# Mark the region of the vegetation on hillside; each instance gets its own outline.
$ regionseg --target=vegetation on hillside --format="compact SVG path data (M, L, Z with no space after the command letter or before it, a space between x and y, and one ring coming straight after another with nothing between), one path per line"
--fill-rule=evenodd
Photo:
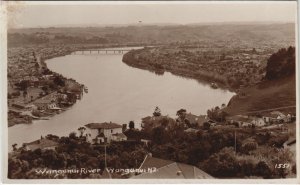
M267 66L266 69L266 74L265 78L268 80L274 80L290 76L295 74L295 69L296 71L295 64L296 66L295 59L295 47L290 47L288 48L283 48L281 49L277 52L271 55L271 56L268 60Z

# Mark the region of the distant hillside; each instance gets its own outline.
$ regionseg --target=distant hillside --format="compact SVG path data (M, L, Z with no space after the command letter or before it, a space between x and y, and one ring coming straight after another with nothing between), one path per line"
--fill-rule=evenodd
M218 40L227 41L238 41L242 43L248 43L259 44L263 45L267 43L294 45L295 35L295 26L293 23L279 24L252 24L245 25L247 24L203 25L180 25L158 26L153 25L135 26L111 27L90 27L48 28L38 28L16 29L12 29L8 30L8 45L17 45L21 43L30 43L30 41L38 43L49 43L53 42L68 43L84 43L91 42L100 44L105 43L147 43L151 44L179 42L183 42L188 41L192 42L203 41L214 41L218 42Z
M291 47L287 49L281 49L270 57L268 61L266 71L267 69L266 75L264 80L258 84L252 87L246 88L242 90L235 96L231 99L226 110L230 115L243 114L262 111L270 109L276 109L278 108L286 112L291 112L295 113L296 99L296 86L295 63L295 48Z

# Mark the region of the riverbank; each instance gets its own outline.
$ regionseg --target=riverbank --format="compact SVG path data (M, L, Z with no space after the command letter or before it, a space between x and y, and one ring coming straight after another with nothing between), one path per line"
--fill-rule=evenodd
M80 44L68 45L63 45L56 44L52 45L34 45L19 47L8 48L8 126L10 127L17 124L31 124L33 120L47 119L52 116L62 112L65 108L69 107L75 103L74 100L81 99L82 91L86 91L83 84L79 84L76 80L67 78L56 72L50 70L47 66L46 61L54 58L72 54L73 52L90 49L100 49L112 47L122 47L128 45L105 44L107 45L90 44L84 45ZM48 98L48 94L53 97Z
M228 89L236 93L230 101L225 111L230 115L245 114L252 112L260 113L260 111L276 109L295 114L295 103L296 99L295 90L295 77L291 76L283 76L277 79L268 79L266 73L270 72L267 67L267 61L269 61L272 53L269 54L264 51L258 53L255 49L246 51L241 51L237 50L229 55L230 51L224 52L219 52L208 53L204 51L200 51L196 48L184 48L178 49L175 45L155 48L147 48L131 51L125 54L123 58L123 62L130 66L151 71L157 74L164 74L165 71L181 76L198 80L203 83L211 84L211 88L221 88ZM274 69L282 70L277 65ZM294 107L288 109L285 107ZM288 51L293 49L288 48Z
M78 49L77 47L55 47L53 46L48 48L44 47L19 48L16 50L9 50L10 55L8 59L8 85L8 126L10 127L17 124L31 124L33 120L43 120L60 113L65 110L65 108L69 107L76 103L76 99L80 99L81 97L84 85L77 82L73 79L70 79L48 69L46 62L46 60L70 54Z
M236 92L241 88L253 85L260 81L264 74L263 69L265 66L265 62L258 63L258 60L262 60L266 58L266 53L259 53L255 51L238 51L234 53L230 50L225 52L223 51L215 51L211 52L203 51L198 48L179 48L175 46L164 46L159 47L147 48L131 51L125 54L123 58L123 62L130 66L139 68L155 72L157 74L162 74L166 71L179 76L195 79L202 83L213 84L215 89L216 87Z
M212 74L199 73L199 71L192 70L185 68L180 68L176 67L172 62L172 64L166 61L165 60L165 64L162 64L156 63L152 60L151 62L151 56L148 57L150 58L144 58L143 56L139 56L140 54L143 55L143 52L147 52L146 49L138 50L131 51L123 55L123 62L132 67L133 67L146 70L153 72L158 75L163 75L165 71L166 72L169 72L175 75L187 78L195 79L201 83L208 84L216 83L217 81L218 87L218 88L227 89L235 93L236 89L231 87L224 81L219 78L216 77Z

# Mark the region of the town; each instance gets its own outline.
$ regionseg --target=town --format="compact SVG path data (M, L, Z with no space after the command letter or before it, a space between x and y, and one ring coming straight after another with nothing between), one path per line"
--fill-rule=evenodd
M8 179L39 178L127 178L140 179L159 178L168 179L177 178L184 179L239 178L288 178L296 176L296 140L295 49L292 38L279 42L262 39L253 41L240 39L232 40L226 38L222 40L212 40L185 41L159 42L151 39L139 49L133 49L123 55L123 62L129 66L146 70L162 75L167 72L207 84L214 90L227 89L235 93L228 103L220 102L219 106L210 107L206 113L191 112L184 107L176 111L176 118L163 113L158 103L151 114L140 119L142 121L116 122L109 120L98 122L83 122L81 126L68 135L58 136L53 133L42 135L35 141L12 144L8 159ZM58 114L72 106L88 92L87 86L48 69L45 60L66 55L86 49L95 49L133 45L136 43L123 41L120 33L111 34L116 37L110 45L105 45L108 41L101 37L83 38L72 36L57 35L45 32L36 32L29 36L48 38L48 42L8 48L8 126L19 124L30 124L35 119L51 119L50 116ZM64 170L75 171L82 168L90 170L101 169L101 173L84 173L80 174L66 173L36 173L42 170ZM276 169L277 164L288 164L289 168ZM16 38L27 36L20 34L12 35ZM60 44L57 39L61 39L68 44Z
M268 58L282 46L267 44L260 46L254 44L252 49L250 44L241 46L239 41L225 42L220 41L216 44L214 41L206 42L198 42L175 44L159 47L148 47L143 49L130 52L125 54L123 60L125 63L131 66L151 70L158 74L162 73L166 71L185 77L196 79L202 82L206 82L215 83L217 88L218 86L236 91L241 88L254 85L260 81L265 75ZM287 46L292 43L286 42Z
M80 84L73 79L68 79L57 73L50 71L44 61L50 58L61 56L71 53L75 48L71 49L68 47L35 47L23 48L24 47L12 48L8 50L8 95L8 126L12 126L16 124L25 123L31 123L33 119L46 119L50 116L62 111L74 104L78 98L79 100L83 94L85 88L83 84Z
M15 168L20 162L31 161L27 166L28 169L36 167L43 167L35 160L49 160L54 163L45 166L56 165L55 161L60 159L49 158L50 156L40 159L34 157L30 159L23 155L33 155L38 157L37 150L43 155L51 151L52 155L69 155L70 160L72 158L70 150L82 153L82 149L98 153L97 155L106 155L107 161L102 161L100 166L91 162L87 161L91 168L100 168L104 171L99 175L95 177L95 174L84 174L88 177L103 178L152 178L158 174L163 177L173 177L183 178L186 176L192 176L188 178L212 178L223 177L217 175L219 171L214 171L215 169L206 166L206 162L219 168L224 164L210 162L214 159L208 155L219 147L226 146L227 150L223 155L232 155L241 163L240 169L246 170L247 165L252 165L252 168L258 168L262 165L270 171L269 174L257 172L250 174L245 171L241 176L261 176L268 179L272 176L283 177L295 173L295 166L283 171L278 174L273 171L271 165L280 159L270 157L275 151L277 157L282 157L289 163L293 164L293 159L296 155L295 115L287 114L277 111L273 111L262 117L245 116L239 115L230 117L223 120L216 117L225 107L212 109L209 115L197 116L187 112L187 110L183 109L178 110L176 119L162 115L161 110L156 106L152 116L148 116L142 119L142 130L136 129L133 121L123 125L111 122L97 123L89 123L79 127L77 131L70 133L69 137L60 137L50 134L42 137L38 140L29 143L25 143L20 148L13 144L13 150L10 154L10 162L11 174L19 175ZM160 168L163 166L154 166L159 162L169 164L175 164L178 166L165 174L160 170L149 173L145 170L149 168ZM135 169L139 169L137 174L124 170L114 172L110 170L118 167L126 166ZM181 170L182 163L188 163L189 168L197 169L193 177L187 169L183 170L180 175L176 170ZM128 154L125 156L124 152L130 152L137 157L135 162L130 163L123 160L134 160L128 158ZM186 148L187 143L180 149L178 141L182 140L189 141L192 149ZM190 157L191 152L199 153L194 159ZM196 147L198 142L207 143L202 147ZM122 158L115 159L118 152L122 152ZM224 173L231 173L229 169L223 167ZM252 158L247 162L239 158ZM63 178L67 174L60 174L57 178ZM194 162L202 159L204 160L199 164ZM215 141L218 146L211 148ZM18 156L23 156L21 161L18 161ZM31 172L35 179L39 177ZM172 160L178 162L166 161L165 159ZM119 161L117 167L115 160ZM125 149L127 146L132 150ZM64 162L64 165L70 165ZM68 147L64 149L61 147ZM184 156L177 156L179 154Z

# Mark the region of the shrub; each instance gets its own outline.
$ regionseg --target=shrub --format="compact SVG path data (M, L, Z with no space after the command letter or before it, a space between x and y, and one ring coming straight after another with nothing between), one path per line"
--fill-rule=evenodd
M206 160L201 164L200 163L200 168L207 172L208 173L216 177L235 177L236 175L239 171L239 166L238 162L234 153L234 149L231 147L225 147L218 153L214 154Z
M255 167L255 174L258 176L262 176L264 178L269 178L271 177L271 173L272 173L270 168L266 162L264 161L260 161Z
M242 144L241 151L241 152L245 154L249 154L249 152L257 149L258 145L255 141L256 140L251 139L251 140L246 141Z
M20 91L16 91L11 94L11 95L17 97L21 95Z

